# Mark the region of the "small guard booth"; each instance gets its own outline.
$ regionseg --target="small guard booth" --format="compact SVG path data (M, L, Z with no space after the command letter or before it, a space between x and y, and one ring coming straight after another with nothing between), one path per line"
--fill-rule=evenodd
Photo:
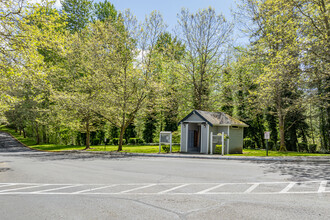
M191 152L189 153L197 152L205 154L209 154L211 148L210 143L211 133L216 134L224 132L230 139L226 142L226 153L232 154L237 153L242 153L243 145L243 133L244 127L248 127L248 125L222 112L210 112L198 110L194 110L178 123L181 125L181 140L180 151L183 152Z

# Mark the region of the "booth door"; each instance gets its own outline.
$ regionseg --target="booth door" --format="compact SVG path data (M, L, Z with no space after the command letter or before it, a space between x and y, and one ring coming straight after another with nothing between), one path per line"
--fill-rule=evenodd
M199 150L199 132L196 130L189 130L188 133L188 152L198 152Z

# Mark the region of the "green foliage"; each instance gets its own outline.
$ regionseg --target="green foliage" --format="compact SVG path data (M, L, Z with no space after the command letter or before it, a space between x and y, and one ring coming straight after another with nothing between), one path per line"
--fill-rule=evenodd
M172 132L172 143L180 143L181 137L181 131L180 130Z
M156 115L154 114L150 114L146 117L145 126L144 124L143 138L146 143L152 143L155 135L157 119L156 121Z
M94 15L96 20L99 20L104 22L105 20L110 19L113 21L114 21L117 19L118 13L115 8L113 4L112 4L106 0L103 2L94 3Z
M128 142L130 144L135 144L133 145L141 144L144 142L139 138L130 138Z
M254 149L255 149L255 143L249 138L245 138L243 141L243 147L247 149L247 148Z
M308 148L308 152L311 153L315 153L316 151L317 145L315 144L309 144Z
M180 142L180 133L177 129L177 123L191 108L214 111L223 111L249 125L244 131L244 147L265 149L264 131L271 131L270 149L311 152L328 152L330 148L330 127L329 38L329 7L324 0L316 1L304 0L298 1L270 1L243 0L239 8L252 43L244 47L228 47L232 25L210 8L191 13L184 8L178 16L178 26L176 34L168 33L160 13L152 12L140 26L130 11L118 13L108 0L94 4L89 0L62 0L63 13L59 13L52 1L43 1L39 4L16 1L1 1L0 60L0 121L8 124L19 133L37 143L66 145L96 145L103 144L104 137L111 139L120 138L118 150L121 150L122 140L133 143L133 138L142 137L148 142L158 139L158 131L163 130L173 131L173 142Z
M272 141L268 141L268 149L271 150L276 150L276 147L274 142Z
M211 98L214 84L219 78L221 58L223 58L222 53L227 45L232 28L232 24L229 23L222 14L217 15L213 8L210 7L206 9L199 9L196 13L192 13L187 9L182 9L178 16L178 26L177 30L179 38L185 45L186 52L183 60L182 61L183 65L182 74L184 77L186 85L191 85L190 99L194 109L205 110L210 110L212 107L211 103L214 101Z
M93 5L91 0L62 0L61 3L63 12L66 14L67 18L66 20L67 24L67 29L71 31L71 33L79 32L80 31L86 27L91 20L93 11Z
M214 148L214 153L217 154L222 154L222 145L216 145L215 150Z
M308 147L307 143L303 143L302 141L302 143L298 143L298 152L308 152Z
M113 138L112 140L112 144L115 145L119 145L119 140L121 139L117 138ZM123 144L127 143L126 142L125 138L124 140L123 138Z
M132 122L126 129L124 134L124 138L126 141L126 143L129 143L129 139L137 137L136 136L135 126Z
M165 153L169 153L170 151L170 146L166 145L163 145L161 146L163 151L165 151Z

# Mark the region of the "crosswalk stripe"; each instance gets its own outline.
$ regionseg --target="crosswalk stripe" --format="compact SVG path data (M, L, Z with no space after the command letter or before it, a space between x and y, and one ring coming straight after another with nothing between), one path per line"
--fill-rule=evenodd
M66 195L81 194L109 194L114 195L119 194L142 195L155 195L160 194L181 195L221 195L238 194L242 195L253 194L283 194L288 193L292 194L307 193L330 193L327 189L328 180L318 180L316 181L291 182L268 182L246 183L243 182L239 183L135 183L113 184L55 184L33 183L0 183L0 195L10 194L14 195L43 194L45 195L50 194ZM269 191L263 187L269 184L276 184L275 186L281 186L285 183L285 184L281 190L275 191ZM302 189L296 185L310 184L311 183L317 187L314 190L308 191ZM216 191L216 189L221 187L225 185L227 190ZM116 188L116 191L112 190L105 190L109 188L117 186L121 188ZM154 187L152 191L144 191L143 189L151 188ZM156 188L153 186L162 186L162 189ZM256 192L255 188L259 188L260 185L260 189ZM167 188L165 191L163 187ZM63 190L71 188L70 190ZM240 190L243 188L244 186L244 190Z
M182 188L191 184L184 184L182 185L171 188L170 189L159 192L156 194L162 194L173 191L177 189Z
M289 191L296 183L297 182L292 182L288 184L284 189L279 192L281 193L285 193Z
M132 189L119 192L120 193L126 193L131 192L137 190L143 189L154 186L157 184L150 184L146 186L143 186L135 188Z
M94 191L97 190L104 189L116 186L119 184L112 184L114 185L109 185L95 188L83 190L71 193L74 194L78 194L86 192Z
M250 193L261 184L258 183L256 183L254 184L245 191L244 193Z
M195 194L204 194L208 192L221 187L225 185L226 184L220 184L218 185L217 185L213 187L200 191Z
M2 190L1 189L0 193L5 192L13 191L27 189L40 187L48 184L43 184L45 185L40 185L34 186L36 185L32 186L22 187L12 189Z
M33 192L35 194L47 192L52 191L64 189L71 188L79 186L81 186L81 184L76 184L78 185L72 185L61 187L55 188L44 190Z
M318 191L318 193L326 192L325 191L327 183L327 181L321 181L320 184Z
M3 187L17 185L15 184L4 184L6 185L1 185L0 188Z

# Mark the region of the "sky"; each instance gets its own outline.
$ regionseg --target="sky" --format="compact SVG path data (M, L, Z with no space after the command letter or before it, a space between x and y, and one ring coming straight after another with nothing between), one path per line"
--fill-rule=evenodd
M152 11L156 10L160 12L163 16L165 22L168 26L167 31L173 32L177 23L177 15L181 10L183 8L188 8L191 13L196 12L200 9L204 9L210 7L214 8L219 15L220 13L224 15L226 19L231 21L233 20L232 11L236 9L236 5L238 0L108 0L115 6L116 10L123 11L129 8L133 14L137 17L138 21L144 21L146 15L149 15ZM248 44L249 41L247 36L241 34L236 28L233 37L234 37L236 44L244 45ZM95 0L98 1L105 1L103 0Z
M225 19L231 20L231 13L230 9L235 7L235 0L109 0L114 5L116 9L122 11L129 8L139 21L143 21L146 15L149 15L152 11L157 10L163 15L164 21L168 24L170 31L174 28L177 22L177 15L183 7L188 8L191 12L195 12L199 9L207 8L210 6L214 8L217 13L221 13L227 18Z
M188 8L191 13L196 12L200 9L211 7L215 9L218 14L222 13L227 20L233 20L232 18L231 9L235 10L237 0L107 0L115 6L116 10L123 11L129 8L139 21L144 21L146 15L149 15L152 11L156 10L160 12L163 16L165 22L168 26L167 32L173 32L177 23L177 15L181 10L183 8ZM237 43L246 44L248 41L248 37L238 38L239 32L235 29L235 38ZM56 7L60 8L60 0L56 0ZM42 0L29 0L33 2L40 1ZM103 0L94 0L94 2L105 1Z
M191 12L195 12L199 9L207 8L210 6L215 9L217 13L222 13L226 19L231 20L231 9L236 6L235 0L108 0L113 4L117 10L122 11L126 9L130 9L132 13L136 16L139 21L144 21L146 15L149 15L152 11L157 10L162 14L165 21L169 27L170 31L174 28L177 22L177 15L182 8L188 8ZM56 7L60 7L60 0L56 0ZM38 2L42 0L29 0L32 2ZM94 2L105 1L103 0L94 0Z

